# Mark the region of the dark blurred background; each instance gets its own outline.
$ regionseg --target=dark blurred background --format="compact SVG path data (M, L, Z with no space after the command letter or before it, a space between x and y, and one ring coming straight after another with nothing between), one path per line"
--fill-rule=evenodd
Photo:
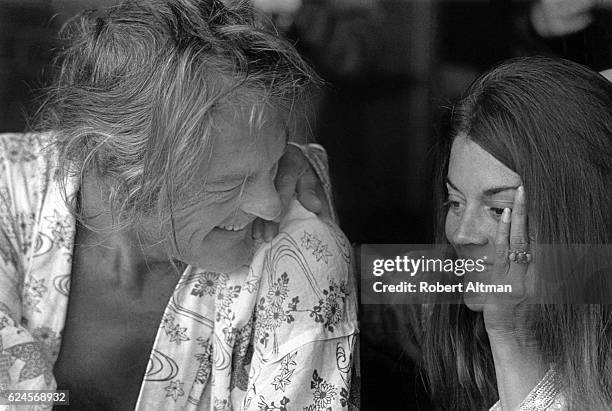
M528 12L532 2L525 0L457 1L427 0L252 0L277 22L281 33L291 39L327 82L328 86L318 93L316 114L311 120L313 135L328 151L341 226L353 243L427 243L433 241L433 215L432 180L436 137L445 133L450 108L473 79L493 64L509 57L528 54L555 54L570 58L599 70L612 67L611 26L609 13L597 11L592 24L574 34L544 38L534 31L528 19ZM27 117L36 107L33 97L52 71L49 67L58 30L67 18L81 10L112 4L115 0L0 0L0 127L5 131L21 131L27 128ZM431 409L424 384L418 373L418 351L408 343L412 337L400 307L378 307L364 306L361 319L362 341L361 351L362 405L363 410Z

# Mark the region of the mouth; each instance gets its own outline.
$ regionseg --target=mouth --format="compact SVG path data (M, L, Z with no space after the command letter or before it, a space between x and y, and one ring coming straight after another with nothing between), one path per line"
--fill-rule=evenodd
M480 260L483 265L489 266L493 266L494 262L488 260L490 259L486 256L478 256L478 257L466 255L458 255L459 259L470 260L475 261Z
M249 225L251 221L249 221L245 223L239 223L241 224L234 223L226 225L220 225L216 226L217 229L236 232L244 230Z

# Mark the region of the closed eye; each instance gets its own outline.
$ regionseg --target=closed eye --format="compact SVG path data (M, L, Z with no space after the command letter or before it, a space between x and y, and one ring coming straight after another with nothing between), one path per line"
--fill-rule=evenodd
M223 190L206 190L204 191L205 195L207 198L211 198L216 201L229 199L231 197L236 193L237 193L242 186L242 184L240 185L229 189Z

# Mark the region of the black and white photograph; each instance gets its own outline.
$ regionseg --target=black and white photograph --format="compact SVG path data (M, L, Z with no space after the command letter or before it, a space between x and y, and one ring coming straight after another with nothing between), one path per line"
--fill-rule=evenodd
M612 411L612 0L0 0L0 410L407 411Z

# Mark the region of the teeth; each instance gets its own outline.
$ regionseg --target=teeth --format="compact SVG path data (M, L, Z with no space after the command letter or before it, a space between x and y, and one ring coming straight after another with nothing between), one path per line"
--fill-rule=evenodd
M230 231L239 231L245 228L248 224L244 224L246 225L237 226L239 225L222 225L218 226L219 228Z

